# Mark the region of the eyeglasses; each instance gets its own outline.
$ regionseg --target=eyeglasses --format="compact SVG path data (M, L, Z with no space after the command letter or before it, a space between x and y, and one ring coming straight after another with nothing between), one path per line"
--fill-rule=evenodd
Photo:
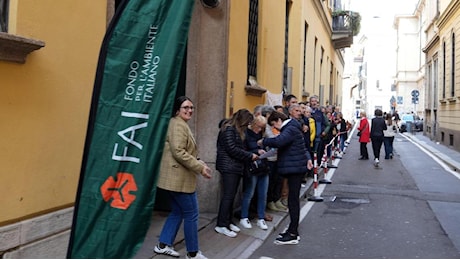
M188 110L194 110L194 107L192 106L184 106L180 108L183 108L181 109Z

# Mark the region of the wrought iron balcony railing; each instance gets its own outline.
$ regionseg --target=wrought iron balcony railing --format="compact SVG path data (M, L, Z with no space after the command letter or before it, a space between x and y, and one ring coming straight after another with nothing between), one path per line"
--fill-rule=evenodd
M338 49L348 47L350 47L353 42L353 36L355 36L359 33L360 27L360 22L361 18L359 13L350 11L345 11L342 10L338 11L334 11L332 14L332 38L335 48Z

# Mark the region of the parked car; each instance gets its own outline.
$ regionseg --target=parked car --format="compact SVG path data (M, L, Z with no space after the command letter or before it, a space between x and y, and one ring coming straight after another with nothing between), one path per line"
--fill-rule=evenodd
M402 114L400 117L400 122L399 124L400 132L406 132L410 129L406 129L408 128L408 121L410 125L411 123L411 127L413 131L423 131L423 119L419 119L421 118L417 115L411 114Z

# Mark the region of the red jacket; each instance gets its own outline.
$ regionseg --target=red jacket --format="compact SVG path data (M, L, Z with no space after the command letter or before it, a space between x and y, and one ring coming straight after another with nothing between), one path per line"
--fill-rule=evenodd
M369 122L366 117L362 117L360 121L360 126L359 124L358 130L361 131L361 135L359 138L359 142L367 143L370 142L370 127Z

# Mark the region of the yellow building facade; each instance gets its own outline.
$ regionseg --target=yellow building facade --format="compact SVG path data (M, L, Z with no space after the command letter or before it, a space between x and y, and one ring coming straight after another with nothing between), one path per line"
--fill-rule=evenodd
M69 0L60 1L50 0L37 1L31 0L11 0L10 5L8 34L21 36L25 38L38 40L44 43L43 47L28 54L25 63L6 61L0 61L0 83L2 87L0 120L3 126L0 130L3 147L0 151L2 162L2 175L1 188L8 196L1 196L0 201L3 209L0 215L0 224L14 220L19 220L71 204L75 198L76 184L81 160L93 83L100 45L106 28L106 18L107 2L86 0L76 2Z
M114 13L118 1L112 0L8 0L8 31L0 34L0 84L2 92L0 96L0 113L2 144L0 151L2 167L0 187L5 195L0 198L0 236L9 238L0 240L0 255L15 258L64 258L78 182L98 56L107 25ZM195 0L187 50L185 85L179 87L196 103L195 117L189 122L200 149L200 157L210 165L214 165L219 121L242 108L253 109L255 105L267 103L268 92L280 97L282 93L296 95L299 100L307 100L309 96L319 95L321 105L342 105L342 80L344 65L342 51L333 39L334 34L331 1L318 0L256 1L225 0L215 1L218 5L212 8L206 7L201 0ZM220 196L205 196L220 193L219 175L216 170L212 179L198 184L198 197L201 212L217 212ZM18 54L12 55L11 47L23 46ZM42 256L36 252L46 252Z
M432 139L440 143L460 151L460 113L460 69L458 65L458 55L460 52L459 38L460 26L460 1L456 0L445 0L438 2L431 0L423 0L419 4L420 13L425 15L418 15L422 18L423 30L426 34L426 40L425 45L422 49L426 57L425 72L426 70L426 94L424 98L426 102L425 109L426 118L424 123L426 127L424 133Z
M340 105L342 101L341 87L344 65L343 54L340 49L335 49L332 40L332 7L328 5L328 1L297 1L259 1L259 20L257 52L257 84L274 94L294 94L300 100L307 100L310 95L319 95L321 105ZM257 104L266 103L267 93L263 94L259 97L254 97L243 88L247 83L248 30L249 26L248 18L249 8L248 1L228 1L230 10L228 55L227 111L234 111L239 108L247 108L251 110ZM283 81L283 70L286 61L289 75L288 86Z
M59 219L61 215L71 216L70 212L61 212L73 205L78 181L95 72L100 46L106 29L108 5L107 1L83 0L79 1L65 0L8 0L4 6L8 7L7 18L8 30L0 34L0 84L1 88L0 103L0 113L2 144L0 155L2 166L0 188L4 193L0 198L0 252L2 256L7 251L53 233L59 233L69 228L69 222L61 225ZM10 257L19 258L24 255L13 253ZM56 249L49 246L51 256ZM38 257L32 254L25 258ZM51 215L55 217L42 218Z
M440 79L439 83L438 96L439 103L438 108L438 122L439 128L436 137L439 142L455 148L456 150L460 150L460 71L458 64L458 59L460 52L460 1L451 1L437 21L437 25L439 29L439 39L442 58L441 68L439 70Z

